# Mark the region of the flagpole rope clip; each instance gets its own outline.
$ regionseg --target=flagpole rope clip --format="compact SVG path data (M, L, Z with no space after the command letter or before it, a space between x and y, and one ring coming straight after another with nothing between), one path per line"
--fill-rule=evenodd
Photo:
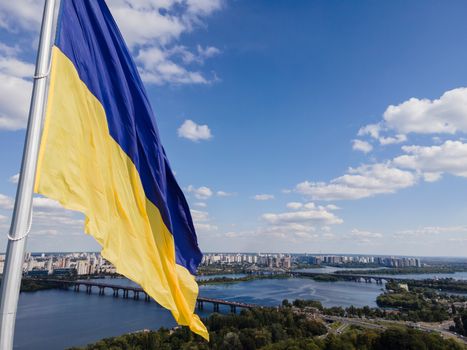
M32 208L31 210L31 215L29 221L28 229L26 230L25 234L19 237L13 237L10 233L7 235L9 240L12 241L18 241L22 240L28 236L31 230L32 226Z
M35 80L44 79L42 78L47 78L49 76L51 69L51 59L48 66L47 72L46 72L42 74L34 75L31 77Z

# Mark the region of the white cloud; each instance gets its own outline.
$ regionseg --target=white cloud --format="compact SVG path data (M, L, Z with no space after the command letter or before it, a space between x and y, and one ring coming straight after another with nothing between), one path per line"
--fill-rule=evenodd
M445 172L457 176L467 177L467 144L460 139L443 141L438 136L434 136L433 141L436 145L407 145L400 148L404 153L388 161L371 165L363 165L356 168L350 168L345 175L334 179L329 182L313 182L305 181L296 186L295 191L309 196L314 199L332 200L365 198L384 193L393 193L400 189L406 188L416 184L419 178L423 178L427 182L438 181ZM383 114L383 119L379 123L366 125L359 130L358 135L363 136L368 135L372 138L378 140L381 145L386 145L406 142L408 133L427 134L444 134L467 133L467 88L458 88L446 92L438 99L433 100L412 98L398 105L390 105ZM353 148L366 153L371 151L373 145L363 140L353 140Z
M213 195L213 191L209 188L205 186L202 186L198 188L193 187L195 186L189 185L187 188L187 192L189 193L193 193L196 198L204 200L209 198Z
M11 46L4 43L0 42L0 86L0 129L13 130L23 129L26 126L28 114L32 85L31 78L34 71L34 65L17 57L21 50L19 46ZM0 26L11 31L13 30L35 28L40 24L41 16L43 3L42 1L24 1L5 1L0 3Z
M218 230L218 226L208 223L197 223L195 222L194 224L197 231L202 233L205 232L216 231Z
M294 202L290 202L286 204L287 209L298 210L304 208L304 209L309 210L315 209L320 210L328 211L328 210L332 211L341 209L339 207L333 204L325 205L327 206L316 205L315 203L311 202L306 203Z
M206 84L217 79L207 79L204 74L187 66L191 64L203 64L205 60L219 54L220 50L212 46L202 47L198 44L195 50L190 50L183 46L175 44L182 34L191 32L195 26L202 26L204 18L222 8L222 0L205 0L193 2L189 0L115 0L108 3L127 42L132 49L136 56L142 78L146 82L160 85L168 83L173 84Z
M304 208L307 209L313 209L317 208L316 204L312 202L307 202L309 203L304 204ZM323 209L325 208L323 207L319 207Z
M254 199L258 201L266 201L274 199L274 195L268 194L258 194L254 196L253 195L253 200Z
M380 233L361 230L357 229L353 229L349 234L344 236L344 238L349 239L358 243L363 244L367 244L375 242L375 240L379 240L380 239L384 236Z
M326 232L322 234L322 238L326 240L332 240L336 239L336 235L334 233L330 232Z
M331 233L331 226L340 224L344 221L333 213L328 211L326 207L310 203L289 202L286 206L293 211L289 211L278 213L265 213L260 217L264 224L259 226L255 229L242 231L231 231L224 234L224 237L233 238L245 239L249 241L259 240L263 240L267 237L283 240L289 243L302 243L305 241L310 241L317 242L322 238L326 240L334 239L335 235Z
M387 163L376 163L378 164L364 165L354 168L349 168L346 174L334 179L327 183L321 182L311 182L307 181L300 183L296 186L295 191L302 194L307 195L316 200L346 200L359 199L373 196L378 194L393 193L400 189L406 188L414 185L418 178L411 172L402 170L394 167Z
M196 57L188 51L184 51L184 54L178 51L168 50L157 47L152 47L140 50L136 59L138 63L141 76L144 82L160 85L167 83L176 84L206 84L212 82L204 77L202 73L198 71L191 71L184 67L174 59L179 54L184 63L198 61L200 56Z
M441 178L442 173L449 173L458 176L467 177L467 144L460 141L453 141L449 140L440 145L430 146L417 146L415 145L402 147L402 150L407 154L396 157L393 161L395 165L404 168L416 170L417 172L422 173L426 181L432 182Z
M320 225L323 232L329 233L330 229L328 225L332 225L341 224L343 221L332 213L328 212L323 206L309 205L314 203L307 203L309 209L305 209L302 205L303 210L280 213L267 213L262 215L261 218L265 224L253 230L249 230L237 232L235 231L227 232L224 236L228 238L239 238L251 240L258 239L265 239L265 237L271 237L283 240L288 242L299 243L308 240L317 241L320 236L317 232L316 225ZM289 206L289 209L301 209L295 205ZM290 202L292 203L297 204L297 202Z
M271 236L277 238L288 240L290 239L294 242L306 240L315 239L319 237L315 232L316 228L311 225L306 223L286 222L275 224L260 228L257 232L257 236Z
M235 193L228 192L222 191L217 191L216 194L217 196L222 197L227 197L235 195Z
M207 205L205 202L198 202L194 203L194 205L200 207L204 208L208 206Z
M379 141L381 145L384 145L397 144L405 142L407 139L406 135L400 134L396 134L395 136L391 137L379 137Z
M407 139L406 135L402 134L397 134L393 136L382 136L381 133L383 131L387 131L385 127L384 128L384 123L379 123L377 124L370 124L363 127L358 131L358 136L362 136L369 135L374 139L378 140L381 145L388 145L402 143L406 141Z
M203 19L211 15L222 8L223 0L112 0L107 3L129 47L146 46L166 46L178 40L182 34L192 32L195 26L204 26ZM16 32L20 29L30 31L38 31L40 24L44 0L16 0L14 1L4 1L0 3L0 26L12 32ZM202 53L206 55L213 55L217 53L208 47Z
M204 48L202 46L198 45L197 46L198 58L195 59L196 61L203 64L205 59L213 57L220 54L222 52L217 48L212 46L208 46Z
M33 76L34 66L15 58L0 55L0 80L3 84L0 84L0 129L15 130L26 127L31 92L33 83L25 78Z
M50 208L35 208L33 212L33 230L40 229L44 229L55 228L67 234L67 232L73 228L75 230L82 233L84 232L84 221L81 219L76 217L74 212L61 208Z
M231 231L224 234L225 238L238 238L250 240L255 239L265 239L265 237L269 237L295 243L304 241L305 240L316 240L320 236L315 233L316 229L315 227L309 224L291 223L279 223L281 224L263 226L251 231L239 231L241 232Z
M460 238L449 238L448 241L453 242L460 243L458 244L463 244L467 243L467 237L462 237Z
M12 46L10 46L4 43L1 43L0 41L0 54L2 54L2 56L10 57L14 57L21 52L21 50L18 45ZM1 28L1 24L0 26Z
M208 15L213 12L219 10L222 6L223 4L221 0L187 0L187 2L188 12L196 16L207 15Z
M166 45L178 40L181 34L192 31L195 25L202 25L202 19L221 9L222 5L222 0L203 0L199 1L183 0L113 0L108 4L116 20L124 35L125 39L130 46L157 44L160 45Z
M19 181L19 173L18 173L14 175L9 178L9 182L14 183L12 184L17 184Z
M467 133L467 88L461 87L447 91L438 99L425 99L411 98L397 105L391 105L387 107L380 122L376 124L369 124L359 130L358 136L370 135L373 138L379 140L382 145L406 142L407 138L406 135L410 133L425 134L444 134ZM394 135L385 137L380 135L382 131L395 133Z
M165 51L166 57L169 58L179 58L183 63L187 64L196 63L201 65L204 64L205 60L220 54L221 52L217 47L208 46L203 48L201 45L197 45L195 54L186 47L182 45L177 45L170 49Z
M53 209L62 209L63 207L56 201L52 199L44 197L34 197L33 199L33 203L34 209L44 210Z
M357 238L365 238L363 239L372 238L381 238L384 236L380 233L374 232L361 230L357 229L352 229L349 235L350 237Z
M192 209L191 213L196 230L202 232L215 231L219 228L218 227L210 222L210 220L209 213L205 211L201 211Z
M33 215L32 229L29 237L33 238L36 236L48 236L56 238L56 236L70 237L71 236L80 236L85 237L84 230L84 220L77 217L77 214L64 209L53 209L49 208L43 211L41 210L34 210Z
M179 38L181 34L187 30L187 23L184 23L182 18L173 13L168 13L162 14L162 11L170 11L172 6L176 5L176 1L166 1L158 4L154 1L124 0L114 0L108 3L113 15L121 30L128 45L132 47L139 45L155 44L164 45L168 44Z
M286 204L286 207L290 209L297 210L303 207L303 204L299 202L290 202Z
M12 56L0 56L0 71L4 74L19 78L28 78L32 77L34 70L34 65L24 62Z
M275 225L288 223L296 223L300 224L313 222L327 225L338 224L343 223L343 220L339 218L333 213L328 211L323 207L317 207L304 210L300 210L296 211L279 213L266 213L262 215L262 219L267 222Z
M372 138L377 139L379 138L380 130L381 129L380 125L376 124L370 124L360 128L360 130L358 132L358 136L370 135Z
M33 205L34 209L39 211L53 209L64 210L58 202L54 200L48 198L42 197L33 197ZM8 210L13 209L14 203L14 198L10 197L0 193L0 209Z
M42 18L42 15L44 3L42 0L17 0L13 1L4 1L0 2L0 26L10 31L16 32L20 29L30 31L35 31L39 29Z
M352 146L353 150L357 150L362 152L366 154L367 153L371 152L373 148L373 146L368 142L356 139L352 141Z
M197 188L191 185L190 185L186 188L186 192L191 193L197 198L203 200L205 200L211 197L215 194L219 197L227 197L235 195L236 194L220 190L216 192L209 188L210 187L202 186L198 188ZM207 204L202 202L197 202L199 203L195 203L195 205L201 206L205 206Z
M307 195L316 200L344 200L365 198L384 193L393 193L401 189L415 185L421 177L428 182L433 182L439 180L445 172L457 176L467 177L467 144L460 140L448 140L441 144L438 136L436 145L423 146L417 145L405 146L401 148L404 154L397 156L392 160L374 164L365 164L355 168L350 168L344 175L327 182L315 182L305 181L296 185L295 192ZM459 88L445 92L438 100L417 99L413 98L396 106L389 106L384 113L382 122L366 125L359 130L358 135L363 136L368 135L372 138L378 140L381 145L386 145L406 142L408 133L428 134L440 133L451 134L462 132L467 132L467 88ZM372 150L372 146L369 142L356 138L352 143L353 149L367 153Z
M190 210L193 220L193 221L200 222L204 222L209 220L209 216L208 212L204 211L196 210L192 209Z
M189 33L198 27L206 27L203 20L223 7L223 0L113 0L107 2L137 63L143 80L148 83L160 84L207 84L218 80L214 72L210 78L198 68L207 60L219 54L220 50L212 46L201 47L199 44L190 49L178 44L181 35ZM0 42L0 113L0 129L13 130L23 129L26 125L32 86L30 78L33 73L33 64L17 57L20 52L28 53L36 49L31 43L37 40L44 0L15 0L13 1L0 1L0 28L6 29L21 46L13 46Z
M8 210L13 209L14 203L14 202L13 198L10 197L3 194L0 194L0 209L4 209Z
M436 133L442 133L453 134L457 132L467 132L467 88L458 88L446 92L438 99L431 100L425 99L412 98L398 105L392 105L387 108L383 115L385 124L388 128L403 134L412 133L419 133L423 134Z
M443 142L441 138L442 137L437 136L433 136L432 139L433 143L437 144L441 144Z
M191 120L185 120L178 130L178 136L191 140L196 142L200 140L209 140L212 136L211 132L208 125L199 125Z
M35 230L33 234L35 236L57 236L61 233L58 230L54 229L45 229L41 230Z
M84 222L81 215L63 208L55 201L48 198L40 197L33 197L33 211L31 231L31 236L33 237L37 235L60 235L65 236L83 234L84 230ZM8 221L12 211L14 203L13 199L0 193L0 209L6 210L8 216L0 215L1 223Z
M441 179L442 175L441 173L431 172L426 172L421 175L423 175L423 179L427 182L435 182Z
M413 236L417 237L422 236L427 236L443 234L448 234L467 233L467 226L424 226L426 227L421 227L414 229L401 230L394 233L394 236L398 238L403 238L409 236Z
M231 231L227 232L223 235L227 238L242 238L248 235L249 237L249 234L247 234L240 232Z

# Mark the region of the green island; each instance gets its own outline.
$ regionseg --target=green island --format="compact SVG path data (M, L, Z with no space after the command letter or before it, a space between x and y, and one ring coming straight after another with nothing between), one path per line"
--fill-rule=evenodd
M407 283L410 288L427 288L435 290L439 290L449 292L454 292L467 293L467 281L456 280L451 278L445 278L443 279L437 279L415 280L408 280Z
M21 286L20 291L23 292L34 292L42 290L46 290L58 288L58 285L54 283L42 281L39 279L25 279L23 278L21 282Z
M245 273L247 272L245 268L243 266L235 265L211 264L213 265L205 266L200 266L197 271L199 275L203 276L204 275L231 274L238 274Z
M321 305L317 302L297 301L291 304L284 300L283 306L276 308L257 308L249 310L244 310L239 314L232 314L226 315L214 314L204 320L210 334L210 343L192 333L185 327L178 327L172 330L162 329L155 331L144 331L102 340L81 348L75 347L70 349L75 350L102 350L106 349L119 350L139 349L188 350L206 350L210 349L235 350L239 349L252 350L379 350L389 349L466 350L467 346L454 339L445 339L438 334L420 331L401 324L368 328L354 324L326 321L315 310Z
M322 265L318 264L312 264L307 262L299 261L295 261L292 267L294 269L322 269L323 267Z
M280 279L289 278L290 276L289 274L259 275L261 274L255 275L251 274L243 277L233 278L222 276L224 277L217 277L203 280L199 280L196 282L200 285L223 284L233 283L244 282L263 279Z

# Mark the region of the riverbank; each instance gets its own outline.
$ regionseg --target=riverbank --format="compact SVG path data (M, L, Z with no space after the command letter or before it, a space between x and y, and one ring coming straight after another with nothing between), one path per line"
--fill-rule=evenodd
M319 315L307 305L302 307L292 306L287 305L279 308L268 308L245 310L239 315L224 315L214 314L204 320L211 336L209 343L191 332L185 327L177 327L171 330L163 329L156 331L145 331L102 340L98 342L81 348L75 347L69 350L132 349L142 348L149 349L165 349L169 350L190 349L196 350L253 349L275 350L292 349L324 350L331 349L365 349L369 350L390 349L412 349L465 350L467 347L455 339L444 339L438 334L411 329L403 324L387 325L383 323L368 324L362 321L340 318L335 320L330 318L325 322Z
M412 267L396 268L392 268L384 269L384 273L380 270L376 269L363 269L353 270L337 271L334 273L341 274L347 274L370 275L379 275L383 273L385 275L396 275L419 274L453 274L457 272L467 272L467 266L437 266L433 267Z
M273 275L247 275L243 277L235 278L225 277L227 276L199 280L197 281L198 285L206 285L227 284L245 282L256 280L267 279L281 279L290 278L290 274L275 274Z
M29 292L35 292L45 290L55 289L59 287L57 283L46 282L46 283L36 279L23 279L22 278L20 291L23 293L24 292L28 293Z

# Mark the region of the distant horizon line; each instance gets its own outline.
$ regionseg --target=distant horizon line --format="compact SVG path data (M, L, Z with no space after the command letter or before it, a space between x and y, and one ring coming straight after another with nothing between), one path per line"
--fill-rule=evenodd
M463 259L467 259L467 256L453 256L431 255L406 255L390 254L354 253L311 253L278 252L252 252L230 251L232 252L224 251L211 251L207 252L203 252L203 255L208 254L277 254L300 255L326 256L330 255L333 256L363 256L386 257L400 257L423 258L440 258ZM101 253L101 251L33 251L25 253L38 254L60 254L83 253ZM1 252L0 255L6 255L6 252Z

